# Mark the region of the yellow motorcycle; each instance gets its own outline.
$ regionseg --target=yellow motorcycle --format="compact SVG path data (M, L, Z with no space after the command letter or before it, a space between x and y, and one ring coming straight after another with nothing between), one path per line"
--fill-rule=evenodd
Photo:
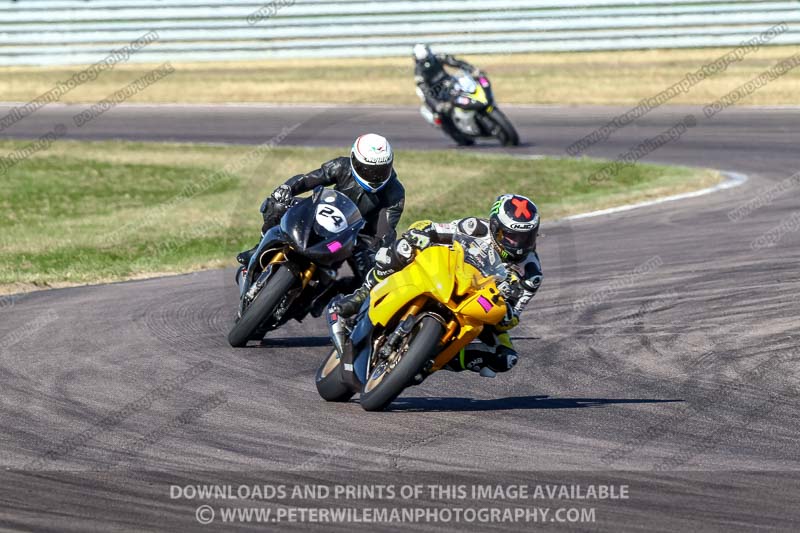
M359 312L354 326L348 332L350 341L342 345L333 331L334 348L317 371L316 384L320 396L327 401L348 401L354 394L359 393L361 406L368 411L384 410L406 387L419 384L431 374L442 368L481 333L485 326L498 324L506 315L506 304L497 284L506 279L507 271L494 247L488 241L458 234L451 246L430 246L418 253L412 263L375 286ZM329 316L329 327L336 328L344 323L335 316Z

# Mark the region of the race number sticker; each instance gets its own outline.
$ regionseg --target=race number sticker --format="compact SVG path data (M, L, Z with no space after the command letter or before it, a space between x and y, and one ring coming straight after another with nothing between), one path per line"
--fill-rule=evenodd
M347 226L345 216L336 206L330 205L318 205L316 212L316 220L318 224L328 231L335 233L338 233L344 230Z

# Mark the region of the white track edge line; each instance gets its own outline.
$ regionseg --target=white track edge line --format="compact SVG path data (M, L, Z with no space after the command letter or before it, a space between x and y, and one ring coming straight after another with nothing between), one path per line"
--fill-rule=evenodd
M618 213L669 202L702 196L720 191L737 187L748 181L748 176L741 173L730 171L720 171L727 179L721 183L714 186L696 191L679 194L642 202L614 207L570 216L559 219L554 222L576 220Z

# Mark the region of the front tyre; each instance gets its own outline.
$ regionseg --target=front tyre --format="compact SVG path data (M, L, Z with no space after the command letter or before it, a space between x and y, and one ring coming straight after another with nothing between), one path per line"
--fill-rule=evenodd
M518 134L511 122L505 114L497 108L494 108L492 112L488 114L488 117L496 124L497 128L495 135L500 142L505 146L518 146L520 142Z
M404 390L429 359L436 355L436 350L443 333L443 328L440 323L431 317L425 316L413 329L408 342L406 352L398 355L400 359L391 367L384 367L382 370L380 365L372 370L362 390L360 401L362 408L368 411L383 411Z
M341 358L337 357L338 353L335 347L330 354L318 369L315 378L316 385L319 395L325 400L329 402L347 402L355 394L348 386L343 383L342 376L342 371Z
M260 327L273 313L283 298L296 281L295 276L286 267L278 267L276 271L270 278L248 307L244 311L242 316L229 332L228 341L232 347L244 347L253 337Z

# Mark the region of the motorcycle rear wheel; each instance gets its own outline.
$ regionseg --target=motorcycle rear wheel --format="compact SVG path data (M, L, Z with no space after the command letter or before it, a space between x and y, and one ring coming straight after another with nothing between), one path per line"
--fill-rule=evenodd
M451 116L442 119L441 130L460 146L470 146L474 145L475 141L474 139L461 131L455 124Z
M244 311L242 316L234 325L228 335L229 344L233 347L244 347L253 337L260 327L273 313L285 295L296 282L295 276L286 267L278 267L276 271L270 278L248 307Z
M428 360L437 355L435 351L443 334L443 326L431 316L425 316L413 329L407 350L393 368L385 370L380 376L376 376L377 369L373 369L371 375L367 376L367 382L362 389L360 400L362 408L367 411L382 411L392 403L403 391L420 371Z
M316 372L315 381L319 395L325 400L329 402L347 402L355 394L352 390L342 382L342 370L341 359L337 357L337 350L333 349L330 355L325 359Z

